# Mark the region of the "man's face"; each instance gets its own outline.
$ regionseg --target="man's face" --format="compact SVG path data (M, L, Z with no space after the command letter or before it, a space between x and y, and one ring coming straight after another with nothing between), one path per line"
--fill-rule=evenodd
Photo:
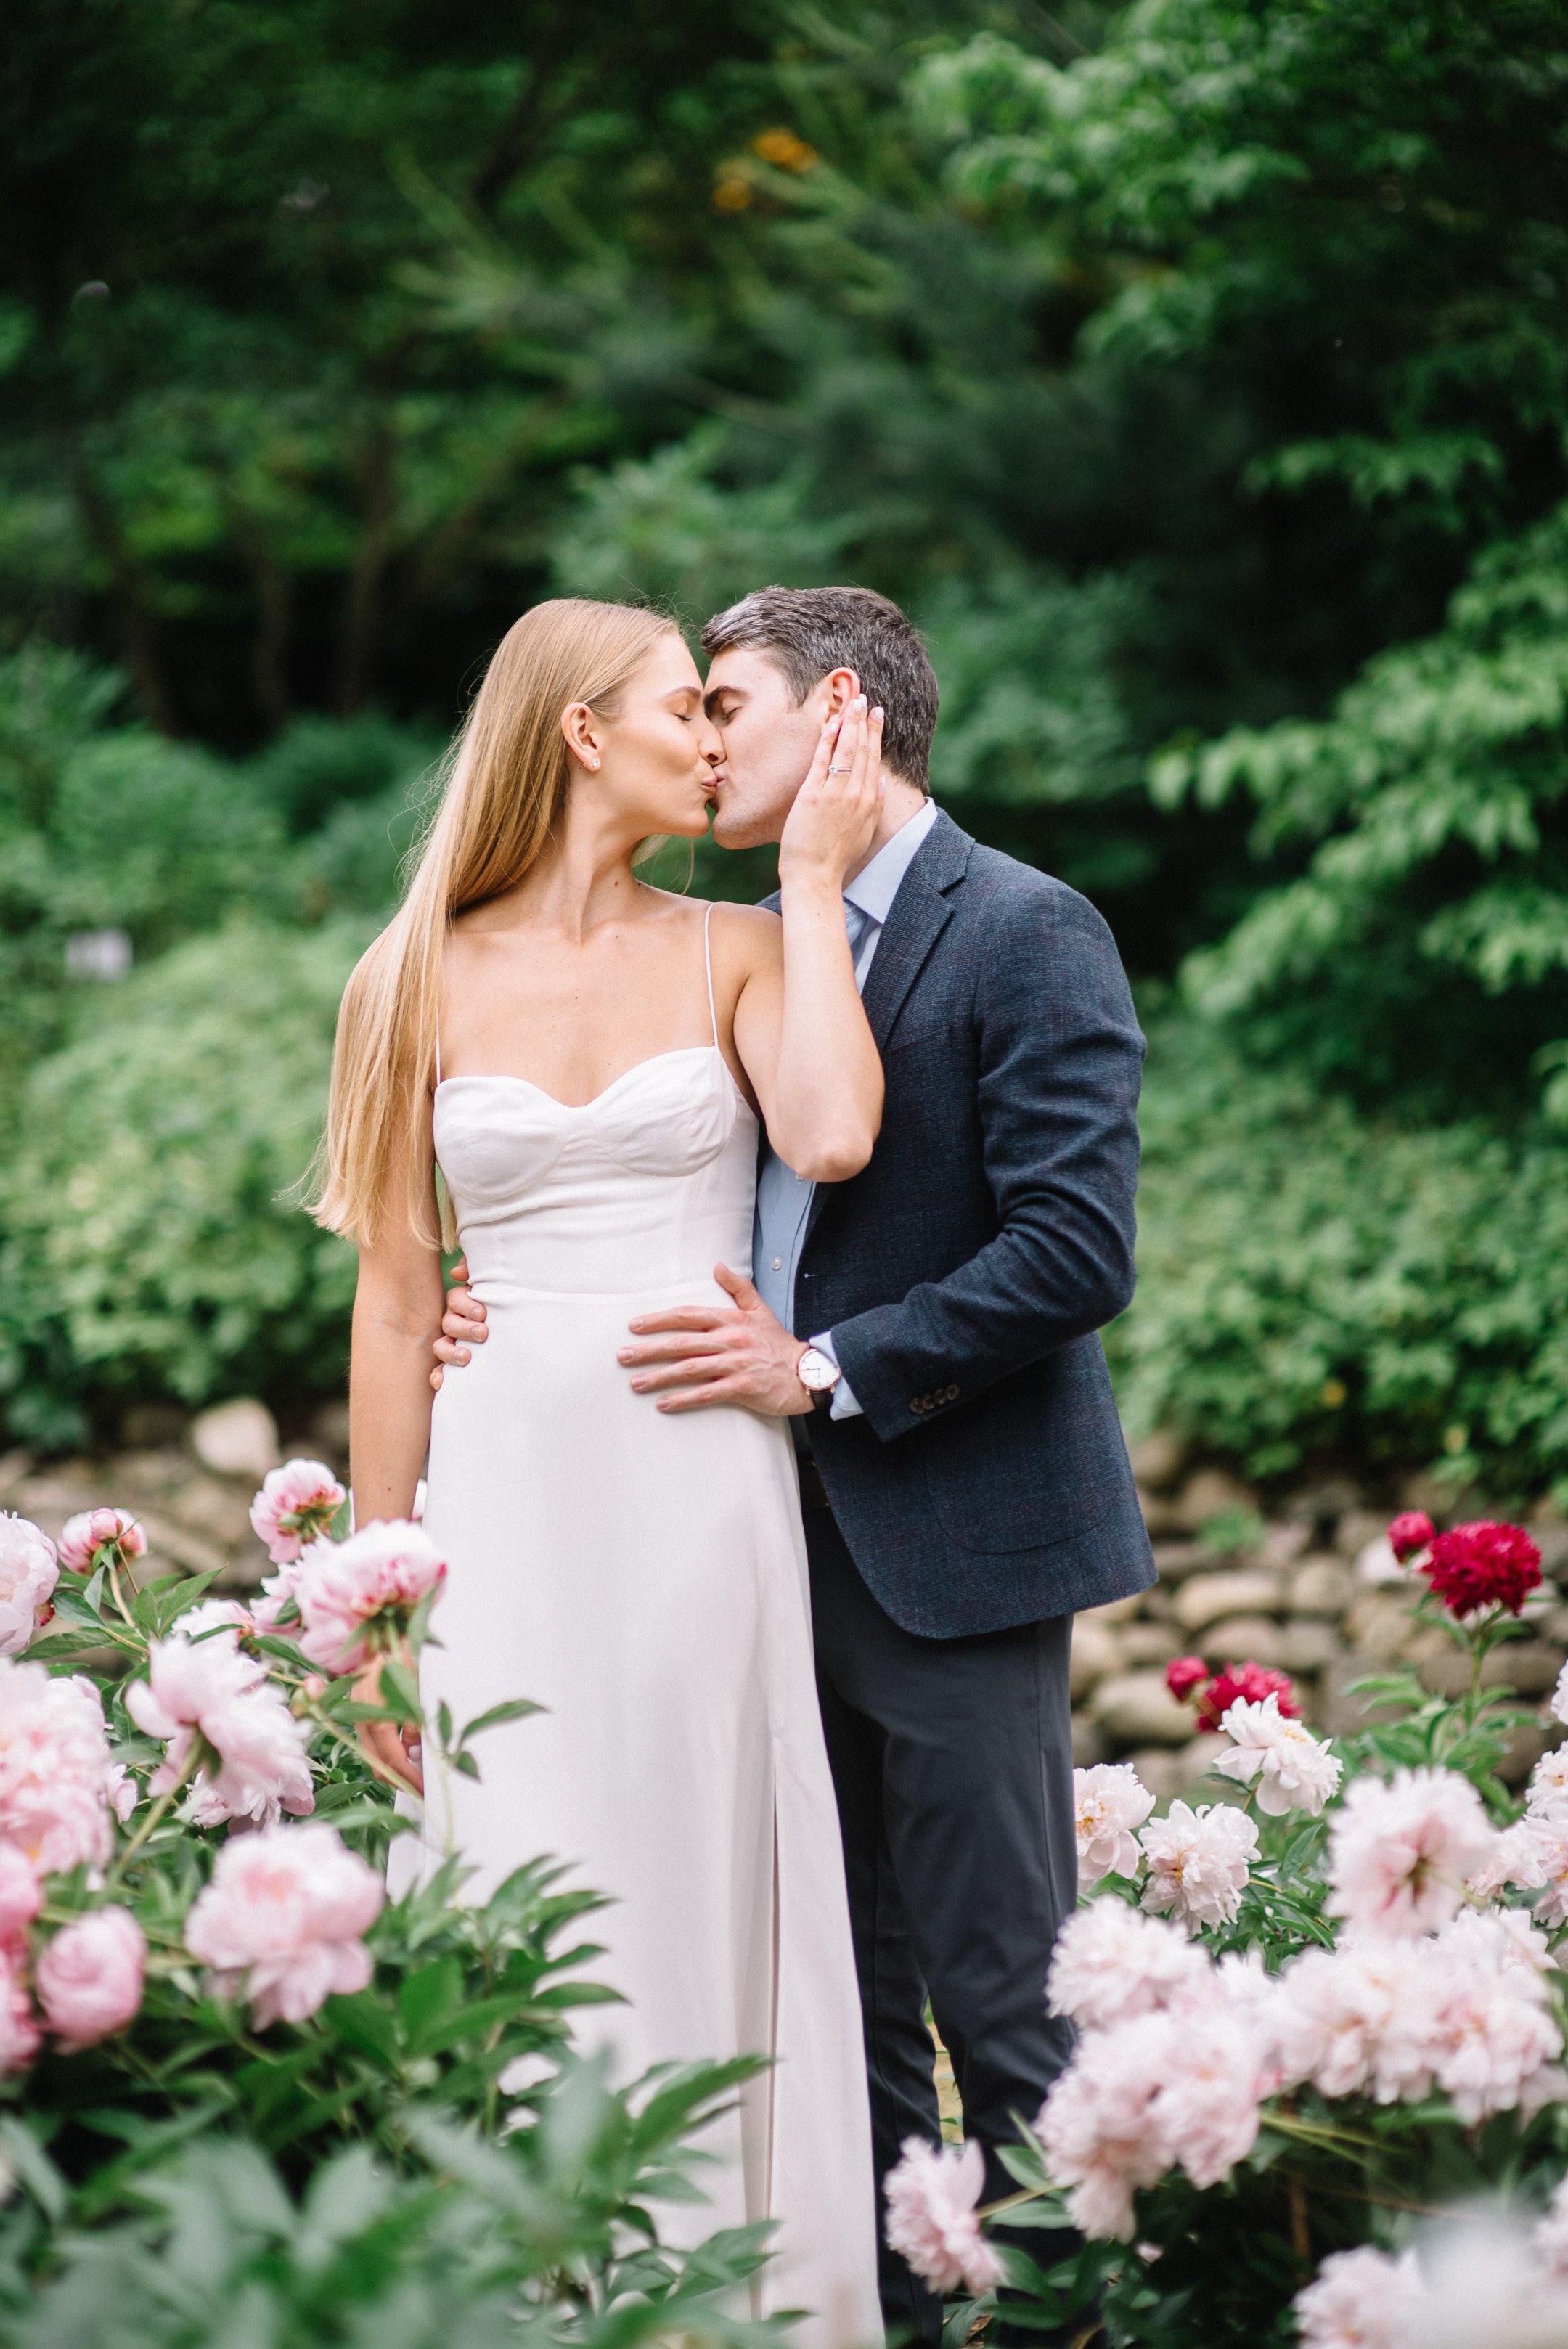
M724 756L714 774L713 837L725 849L739 850L778 841L794 800L809 770L824 719L830 710L842 709L860 688L852 670L836 669L821 679L798 706L783 670L765 650L741 647L717 654L707 675L705 710L722 736Z

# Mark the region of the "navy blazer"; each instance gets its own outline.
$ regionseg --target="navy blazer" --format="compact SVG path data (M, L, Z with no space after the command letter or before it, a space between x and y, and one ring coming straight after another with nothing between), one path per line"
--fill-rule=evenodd
M820 1412L806 1424L835 1516L864 1579L887 1612L908 1631L938 1638L981 1633L1098 1605L1148 1587L1155 1572L1097 1330L1125 1309L1133 1294L1138 1098L1144 1044L1113 937L1097 911L1066 885L981 845L940 812L898 891L866 981L865 1008L887 1071L883 1123L871 1161L857 1177L815 1190L794 1298L796 1334L828 1331L864 1415L835 1422Z

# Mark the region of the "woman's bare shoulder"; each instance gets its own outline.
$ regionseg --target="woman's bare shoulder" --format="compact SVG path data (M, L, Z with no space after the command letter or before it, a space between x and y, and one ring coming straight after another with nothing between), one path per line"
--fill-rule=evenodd
M782 962L782 924L777 914L762 907L717 899L704 908L705 917L711 919L711 933L714 952L735 970L738 976L772 968Z

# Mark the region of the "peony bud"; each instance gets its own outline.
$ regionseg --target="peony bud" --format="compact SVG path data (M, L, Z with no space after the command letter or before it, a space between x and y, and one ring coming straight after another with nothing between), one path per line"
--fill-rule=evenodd
M59 1545L60 1562L77 1572L88 1573L101 1561L101 1552L113 1551L112 1563L122 1565L146 1553L147 1538L138 1521L126 1511L108 1506L102 1506L71 1516L63 1529Z
M1423 1511L1410 1510L1397 1515L1387 1526L1387 1539L1397 1559L1402 1564L1432 1544L1436 1531L1432 1519Z
M1211 1675L1210 1668L1199 1657L1189 1656L1174 1660L1167 1666L1166 1682L1170 1692L1179 1702L1186 1702Z

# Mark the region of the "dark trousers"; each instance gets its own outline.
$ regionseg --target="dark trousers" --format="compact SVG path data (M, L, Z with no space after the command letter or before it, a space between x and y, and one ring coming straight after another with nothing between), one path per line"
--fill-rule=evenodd
M1072 2050L1071 2025L1046 2013L1043 1988L1054 1935L1076 1900L1069 1702L1070 1616L955 1640L921 1639L896 1626L866 1588L808 1463L802 1476L819 1695L842 1825L852 1927L864 2015L881 2238L881 2183L908 2136L940 2140L933 2049L924 2013L927 1997L956 2073L967 2134L986 2149L988 2201L1014 2189L993 2148L1016 2137L1012 2115L1031 2120ZM880 2284L887 2323L933 2343L940 2336L940 2303L883 2243Z

